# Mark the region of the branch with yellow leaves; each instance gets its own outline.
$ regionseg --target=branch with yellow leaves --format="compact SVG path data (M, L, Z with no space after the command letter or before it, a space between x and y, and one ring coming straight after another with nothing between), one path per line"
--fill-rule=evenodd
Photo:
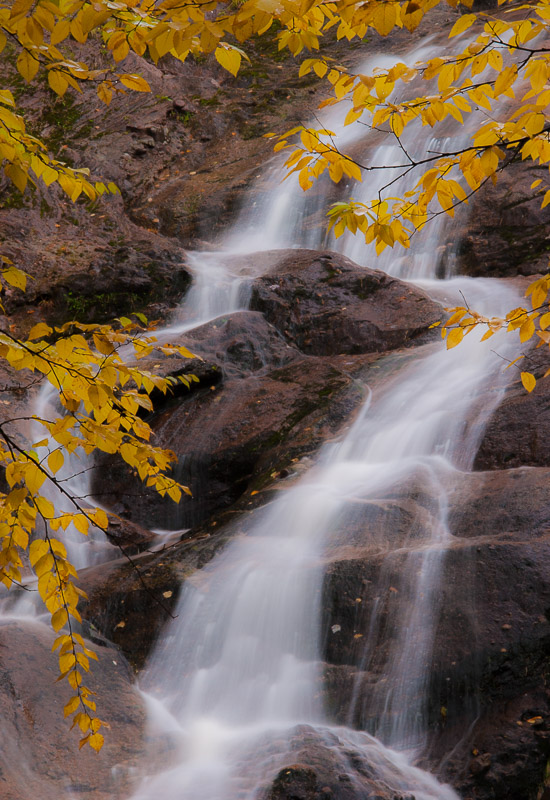
M547 299L550 288L550 273L530 283L524 295L531 298L531 310L521 307L510 310L505 317L487 317L465 306L445 308L451 315L444 323L436 322L431 327L441 326L441 335L446 341L447 349L451 349L460 344L465 336L480 326L487 329L480 341L485 341L501 330L505 330L509 332L518 331L520 342L525 343L538 339L536 347L550 346L550 303ZM537 378L531 372L521 371L521 380L524 388L531 393L537 384ZM526 355L522 354L508 364L508 368L519 362ZM549 377L550 368L543 373L542 378Z

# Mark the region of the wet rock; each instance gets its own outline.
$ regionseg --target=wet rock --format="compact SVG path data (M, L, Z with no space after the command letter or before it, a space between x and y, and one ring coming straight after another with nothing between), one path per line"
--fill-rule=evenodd
M360 267L345 257L332 252L298 251L281 251L279 261L271 267L268 273L253 282L250 307L263 313L266 319L282 333L287 340L303 352L316 355L336 355L342 353L361 353L390 350L420 341L430 335L429 326L440 318L441 308L424 293L390 277L380 271Z
M299 764L295 764L281 770L275 779L270 792L265 800L288 800L289 797L293 800L316 800L320 794L317 778L315 771L306 765Z
M474 196L472 211L466 221L458 251L459 268L462 273L474 276L489 277L503 277L519 275L531 275L547 271L549 242L548 233L549 214L548 209L541 209L541 197L530 189L532 182L543 175L542 168L522 162L508 165L495 186L487 184Z
M134 555L144 550L158 545L158 537L148 529L116 515L108 514L109 523L106 533L107 538L110 544L126 555Z
M479 775L489 769L491 765L491 755L487 753L475 757L471 762L469 766L470 772L474 775Z
M148 518L150 526L173 529L189 528L200 523L212 514L233 504L246 490L257 491L276 474L292 465L292 460L318 447L325 437L334 435L349 412L361 402L362 395L350 376L336 365L303 355L288 347L277 331L257 314L242 313L223 318L196 331L184 341L194 352L219 359L218 374L226 374L220 383L204 383L187 396L185 390L173 404L164 405L152 420L157 444L175 451L179 458L175 476L192 489L193 497L182 499L178 507L167 501L159 502L151 491L147 492L117 460L108 458L98 473L94 490L133 519Z
M369 750L369 742L367 738L361 743L359 733L357 742L353 743L339 736L337 731L324 728L320 730L308 725L299 725L287 735L288 740L284 745L288 752L288 766L281 768L270 785L260 794L261 800L376 800L404 800L412 795L394 791L402 778L397 769L391 777L380 769L379 754L376 746ZM368 752L361 751L361 744Z
M437 587L426 610L436 623L428 673L422 660L408 664L407 681L425 683L427 701L423 708L424 723L432 733L431 769L455 747L442 775L458 788L460 797L526 799L543 783L549 748L550 705L546 687L549 678L550 630L550 528L545 500L550 475L548 469L520 469L501 472L453 475L449 500L449 525L454 536L438 567ZM361 516L351 517L352 544L330 550L323 593L324 623L325 691L329 710L342 722L352 718L358 727L381 733L392 725L392 710L388 715L387 700L391 685L391 666L403 653L408 614L425 591L417 581L425 563L418 532L402 530L399 549L385 549L376 537L377 515L366 505ZM407 509L407 501L391 498L395 508ZM464 763L473 765L464 776ZM426 503L421 494L416 502Z
M57 656L50 651L55 634L39 622L7 620L0 627L0 712L2 720L2 747L0 751L0 796L5 800L32 800L37 797L52 800L78 794L98 800L108 800L126 795L131 789L143 751L144 709L139 695L132 685L131 673L123 656L114 646L104 643L91 645L99 657L86 677L86 685L98 692L98 716L111 724L111 730L105 730L105 744L98 755L88 747L78 751L79 735L63 717L63 706L72 694L65 681L57 683Z
M550 466L550 381L546 379L539 380L533 392L527 394L518 377L508 388L502 401L489 420L474 463L474 469L478 470L515 468L522 465L541 466ZM521 362L522 368L534 373L537 377L541 377L548 367L547 349L528 352L528 357Z

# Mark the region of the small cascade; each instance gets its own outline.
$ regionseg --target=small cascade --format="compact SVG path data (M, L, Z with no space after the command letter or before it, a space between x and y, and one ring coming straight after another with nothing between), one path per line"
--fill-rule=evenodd
M481 344L475 331L458 349L447 352L436 342L377 394L367 391L368 400L343 439L324 447L315 466L276 501L257 513L249 535L237 537L205 567L186 581L173 620L164 631L142 679L153 734L169 744L169 764L151 768L138 787L132 800L271 800L268 789L283 768L308 770L308 759L320 774L341 776L339 800L361 800L378 795L419 800L459 800L455 792L415 765L428 743L427 691L442 569L453 537L448 525L448 492L456 472L470 470L483 428L504 386L501 357L514 358L514 347L503 335ZM216 317L247 307L249 281L257 272L253 251L290 247L325 248L324 227L314 224L329 201L320 188L313 197L305 196L293 178L280 185L282 171L277 161L272 168L269 196L242 213L218 252L188 254L195 281L175 321L158 336L170 338ZM349 535L360 529L361 543L380 559L378 584L369 584L372 611L360 635L363 645L344 715L347 725L335 721L323 706L323 643L328 632L321 628L325 569L341 552L358 544ZM356 261L419 284L451 305L460 303L463 294L474 307L496 313L514 306L516 295L492 282L451 278L457 232L454 221L441 214L401 253L389 249L377 260L372 250L348 235L330 245ZM336 131L340 144L377 166L400 162L401 148L390 139L375 147L364 127L342 128L342 112L335 108L322 123ZM406 497L409 486L426 497L421 513L405 532L380 522L380 510L389 497ZM411 124L402 142L409 154L458 148L457 140L429 140L424 129ZM90 496L90 463L71 460L62 476L68 492L84 499ZM394 176L383 168L368 173L364 184L354 187L356 200L373 198ZM411 64L431 56L430 41L403 58ZM385 598L390 588L400 594L399 613L392 612ZM46 413L52 397L43 389L35 414ZM385 64L378 55L360 67L364 73ZM486 386L492 386L491 406L477 401ZM80 567L91 563L75 551L70 556ZM373 678L366 689L359 681L366 672ZM56 506L62 508L66 500L55 497ZM398 180L390 194L401 192Z
M492 406L475 401L485 387L504 387L500 356L514 358L514 347L501 336L487 347L474 332L460 348L447 352L436 344L387 385L381 396L371 396L342 442L326 446L314 468L258 516L249 535L236 537L209 565L186 582L173 620L164 632L142 680L150 708L152 729L169 736L172 750L171 767L144 779L133 800L180 800L262 800L280 769L312 760L321 774L327 764L347 777L339 797L354 800L377 794L421 800L458 800L455 792L413 765L427 744L427 691L442 569L452 537L448 524L448 490L457 471L470 469L484 424L499 399L498 390L492 392ZM362 635L364 646L357 672L374 676L368 691L356 683L349 696L347 716L351 727L359 717L363 731L335 724L322 706L322 644L325 633L320 627L325 566L338 552L353 545L347 538L359 519L364 543L382 559L378 586L369 587L377 599ZM422 284L450 304L461 304L463 295L479 310L511 307L517 299L513 291L497 287L493 281L441 280L452 273L455 222L440 214L403 254L388 249L379 260L357 240L343 236L337 249L357 261ZM324 247L324 231L306 224L322 201L306 197L291 178L255 207L244 211L226 240L229 265L235 253L275 247ZM410 488L418 487L428 499L422 514L404 535L377 523L377 509L385 498ZM458 147L457 141L428 141L424 131L412 125L403 142L411 154ZM397 144L385 141L373 153L368 136L361 142L344 130L356 153L364 146L371 164L396 163ZM356 187L356 199L375 196L393 177L382 169L369 174L364 187ZM390 588L404 598L393 617L382 597L398 570L399 584ZM194 256L197 272L225 262L220 253ZM240 274L229 283L232 308L244 299ZM409 64L430 56L429 44L408 55ZM221 307L211 303L207 313L196 299L197 320ZM336 129L341 125L335 111L329 123ZM378 59L361 68L366 73Z

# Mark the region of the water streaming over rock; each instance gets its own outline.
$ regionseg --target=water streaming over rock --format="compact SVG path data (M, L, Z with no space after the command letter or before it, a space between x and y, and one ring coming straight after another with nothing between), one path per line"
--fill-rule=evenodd
M150 694L152 725L169 733L173 750L170 768L143 780L135 799L230 800L275 797L267 788L281 769L299 763L306 783L327 774L327 797L351 798L413 796L418 800L452 800L456 793L411 764L427 742L426 694L442 564L452 536L448 526L447 491L456 470L470 469L489 408L475 401L484 386L503 384L501 358L472 335L459 349L447 353L437 345L389 384L381 396L371 396L342 442L325 447L315 468L261 513L251 533L236 538L199 574L185 583L176 616L163 635L142 682ZM346 536L359 517L364 545L383 557L378 583L368 589L383 598L390 566L399 560L399 585L389 588L404 598L392 616L384 599L374 602L366 629L358 635L365 641L358 672L375 676L367 693L356 684L347 699L349 721L361 716L369 733L334 725L322 706L322 639L341 628L336 623L329 632L319 630L325 564L349 543ZM417 279L449 303L460 302L461 292L476 309L506 310L516 299L512 291L497 288L492 282L457 279L437 284L435 278L450 274L457 231L449 217L439 216L404 254L388 250L377 262L365 246L344 236L337 248L357 261L408 279ZM231 252L286 246L323 247L323 233L304 224L320 200L310 201L292 181L272 190L272 198L243 213L227 241ZM404 536L375 522L372 510L382 498L415 484L429 497L422 515ZM202 307L195 296L198 318L235 309L242 300L242 275L229 282L223 254L194 255L195 270L218 268L233 300ZM412 125L403 142L410 153L456 148L457 141L427 141L422 130ZM398 145L384 143L368 156L373 164L401 163ZM387 171L372 171L361 190L367 199L389 180ZM330 788L330 775L343 778L338 792ZM510 355L510 344L498 341L500 356ZM408 55L411 63L428 54L424 50ZM387 638L384 648L378 648L383 631ZM360 143L348 136L356 154ZM373 150L366 136L364 149Z
M510 355L507 341L481 345L473 333L460 348L447 353L436 343L378 394L367 391L368 400L343 440L325 447L313 469L261 513L248 536L238 536L207 567L186 582L173 621L164 632L143 679L153 731L169 743L170 765L142 780L134 800L276 800L268 788L281 769L298 764L304 786L320 781L318 796L348 800L378 796L435 800L457 800L455 792L412 764L427 741L427 691L441 571L452 535L448 525L447 493L456 470L469 470L490 408L476 400L485 385L503 385L500 356ZM248 281L255 273L255 261L242 253L288 246L321 248L325 243L323 228L313 224L327 201L322 192L310 200L292 179L280 185L281 169L273 166L269 197L251 209L244 209L220 252L190 254L190 265L197 277L178 318L161 335L170 336L221 314L246 307ZM376 598L360 636L364 644L356 674L373 676L366 689L358 677L345 698L348 727L335 723L323 705L323 643L341 627L334 619L326 631L320 625L326 566L354 544L349 531L361 531L361 545L382 560L377 582L366 589ZM336 247L356 261L417 282L452 305L463 293L474 307L494 313L514 305L514 294L488 281L435 280L451 274L456 230L448 217L439 216L404 254L389 250L379 259L354 238L342 237ZM381 501L397 492L406 497L408 487L419 487L429 499L405 533L390 524L379 524ZM343 131L340 144L362 150L373 165L397 164L402 153L393 143L375 146L355 127ZM412 124L403 141L410 154L456 147L456 142L428 140L424 131ZM373 197L392 175L375 169L355 192L356 199ZM88 467L84 461L67 487L78 495L89 496ZM410 64L431 54L428 44L405 58ZM386 597L391 589L403 599L392 613ZM342 127L337 111L324 123L336 130ZM381 63L379 56L361 68L365 72ZM50 398L43 392L40 402L45 406ZM500 394L492 392L494 406Z

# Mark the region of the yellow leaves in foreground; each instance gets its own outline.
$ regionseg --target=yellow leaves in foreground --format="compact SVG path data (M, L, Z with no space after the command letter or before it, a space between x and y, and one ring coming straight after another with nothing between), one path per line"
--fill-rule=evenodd
M371 75L352 74L326 57L306 58L301 64L300 75L312 73L328 81L332 94L320 107L346 102L345 125L360 121L367 126L393 134L401 146L401 153L387 167L392 169L387 185L380 190L375 201L358 204L352 201L336 203L329 212L329 228L338 237L346 230L364 235L366 243L375 242L377 252L397 242L408 247L409 237L439 212L450 215L488 180L496 183L499 171L518 155L550 170L550 133L547 122L550 103L550 51L537 45L530 52L528 43L549 33L550 14L541 3L526 8L527 19L499 19L483 12L462 14L449 32L452 39L474 29L469 41L452 51L410 66L398 61L393 66L375 69ZM290 174L298 173L299 184L305 192L326 172L336 184L344 177L360 182L366 171L382 167L355 163L353 158L341 152L332 132L299 127L280 135L274 149L290 150L285 165ZM431 0L405 3L376 1L360 11L354 6L342 16L338 33L348 38L371 26L384 36L397 25L413 28L432 5ZM435 128L442 123L464 124L465 116L478 109L487 112L467 143L455 149L452 138L440 151L415 155L413 145L409 152L405 130L413 123ZM397 168L406 176L414 169L416 184L399 196L389 196L390 186L395 192ZM402 87L396 100L398 84L412 83L416 91L423 81L426 93L404 95ZM550 188L540 189L542 209L550 204ZM496 107L501 100L516 99L514 106ZM448 130L433 134L440 142L450 135ZM532 335L529 325L521 335Z
M537 348L546 345L550 346L550 333L547 329L550 325L550 303L547 298L550 288L550 273L530 283L524 295L531 298L531 311L522 307L511 309L504 318L498 317L489 318L466 307L445 308L451 315L441 326L442 337L446 339L447 349L451 349L458 345L468 333L480 326L487 328L480 341L484 341L503 329L509 332L518 331L520 343L527 343L534 337L538 337ZM520 371L520 379L526 391L532 392L538 380L530 371ZM511 367L526 356L522 355L507 365L506 369ZM550 375L550 368L542 375L543 379ZM442 324L438 322L431 326L436 327Z
M84 593L73 583L77 575L61 537L70 528L85 536L94 528L107 531L108 517L104 510L85 508L65 491L67 453L91 453L95 450L119 454L148 486L178 502L187 489L172 478L170 470L175 455L150 444L151 428L140 416L141 408L151 410L150 391L169 392L176 379L156 375L124 362L119 350L131 348L141 357L158 353L188 357L193 356L186 348L158 343L142 326L147 320L139 314L139 324L123 316L117 328L106 325L83 325L73 322L53 328L43 323L34 326L25 340L15 340L7 333L0 333L0 354L15 370L28 369L45 377L55 388L66 413L60 417L35 419L47 435L25 450L10 432L10 422L0 423L0 464L5 472L6 491L0 493L0 581L8 587L30 578L24 554L36 578L37 590L51 617L52 629L60 634L53 645L58 651L60 678L68 682L74 693L65 706L65 716L74 715L73 723L83 734L80 744L100 750L104 736L98 731L107 724L95 716L95 702L82 680L95 654L73 628L71 620L81 621L77 606ZM4 259L2 278L12 286L21 285L23 274ZM49 493L52 487L65 494L74 509L58 511ZM188 385L194 376L179 376L178 381Z

